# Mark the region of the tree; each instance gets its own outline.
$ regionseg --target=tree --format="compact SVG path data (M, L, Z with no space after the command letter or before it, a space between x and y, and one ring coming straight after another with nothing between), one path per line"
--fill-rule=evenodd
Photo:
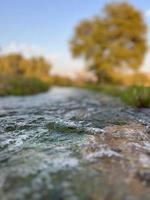
M49 72L51 68L51 65L42 57L33 57L35 58L31 58L30 61L30 71L31 69L30 73L34 75L36 77L43 80L47 80L48 77L49 79Z
M147 28L144 22L143 17L140 11L139 11L131 5L122 1L121 3L111 3L106 5L101 15L100 16L96 16L91 19L84 20L76 27L74 35L71 41L71 50L74 57L83 57L86 61L89 69L94 72L98 79L99 80L111 81L114 73L117 70L126 68L134 70L138 70L142 63L146 50L147 50L146 37Z
M37 57L28 59L19 54L9 54L11 55L6 55L0 56L0 75L3 76L9 76L14 77L21 76L29 78L35 78L45 81L49 80L49 72L51 68L51 64L50 64L42 57Z

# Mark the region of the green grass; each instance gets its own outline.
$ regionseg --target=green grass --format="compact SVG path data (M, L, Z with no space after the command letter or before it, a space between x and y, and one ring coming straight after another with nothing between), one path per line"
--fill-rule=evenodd
M150 87L136 86L125 87L121 86L111 85L93 85L89 84L84 86L85 88L93 90L102 92L108 94L112 95L113 96L119 97L126 103L134 107L141 108L150 108Z
M134 86L127 88L121 95L121 99L127 103L133 106L140 108L146 108L146 107L150 108L150 87Z
M13 95L19 96L20 95L27 95L36 94L38 93L47 91L49 88L49 84L46 83L38 79L34 78L16 77L2 77L0 83L0 96Z

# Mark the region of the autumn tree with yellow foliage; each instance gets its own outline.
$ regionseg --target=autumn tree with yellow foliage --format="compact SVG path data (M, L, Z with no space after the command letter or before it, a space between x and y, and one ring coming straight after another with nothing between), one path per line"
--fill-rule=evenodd
M147 48L146 38L147 28L144 22L143 17L140 11L139 11L131 5L125 2L119 3L111 3L106 5L100 15L98 15L90 19L84 20L77 25L74 35L71 41L71 51L74 57L82 57L86 60L87 64L89 70L93 71L99 81L113 81L113 77L116 71L124 69L138 70L143 61L144 56L146 52Z

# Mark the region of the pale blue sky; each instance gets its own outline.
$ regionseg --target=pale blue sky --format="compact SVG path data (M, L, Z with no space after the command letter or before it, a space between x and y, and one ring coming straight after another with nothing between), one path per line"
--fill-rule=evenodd
M66 55L68 48L68 41L72 34L74 26L82 19L100 13L101 9L108 0L0 0L0 46L4 48L11 43L32 45L36 46L43 49L48 54L57 54ZM150 23L150 0L129 0L129 2L145 13L149 11L149 15L147 15L146 20L149 25Z

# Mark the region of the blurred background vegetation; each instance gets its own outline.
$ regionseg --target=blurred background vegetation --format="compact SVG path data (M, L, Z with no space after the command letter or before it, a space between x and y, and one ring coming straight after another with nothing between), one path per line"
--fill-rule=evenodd
M9 55L5 55L0 57L0 95L22 95L33 94L46 91L49 87L49 83L50 79L49 74L51 67L52 66L41 57L39 57L28 59L19 54L11 54Z
M110 3L105 6L103 12L103 16L94 16L92 19L81 21L75 30L75 33L71 41L71 49L73 56L77 57L82 56L86 61L88 69L94 73L97 78L97 82L106 82L115 83L119 81L119 77L117 75L126 71L132 71L137 72L143 61L143 59L147 49L147 43L146 38L147 28L145 24L141 13L132 6L127 3Z
M142 13L133 6L126 2L109 3L105 6L100 15L97 15L91 18L83 20L75 27L74 34L71 39L70 43L70 47L73 57L80 57L85 60L86 66L86 72L82 74L78 74L76 80L66 76L51 75L51 70L53 66L42 57L26 58L20 54L0 55L0 96L9 95L24 95L33 94L46 91L53 85L82 87L107 93L113 95L121 97L121 99L130 104L137 107L150 107L150 75L140 71L140 66L141 66L148 47L147 40L147 26L144 21ZM88 70L93 75L89 77L87 74Z
M87 69L91 71L96 77L96 82L93 84L85 84L85 87L93 89L104 92L111 95L120 96L122 100L134 106L139 107L150 107L150 77L145 74L140 72L140 68L143 62L144 57L148 47L147 40L147 26L144 21L142 13L133 6L126 2L114 2L106 5L102 11L101 15L94 16L93 18L84 20L79 23L75 29L74 34L70 43L71 45L71 51L74 57L82 57L86 61Z

